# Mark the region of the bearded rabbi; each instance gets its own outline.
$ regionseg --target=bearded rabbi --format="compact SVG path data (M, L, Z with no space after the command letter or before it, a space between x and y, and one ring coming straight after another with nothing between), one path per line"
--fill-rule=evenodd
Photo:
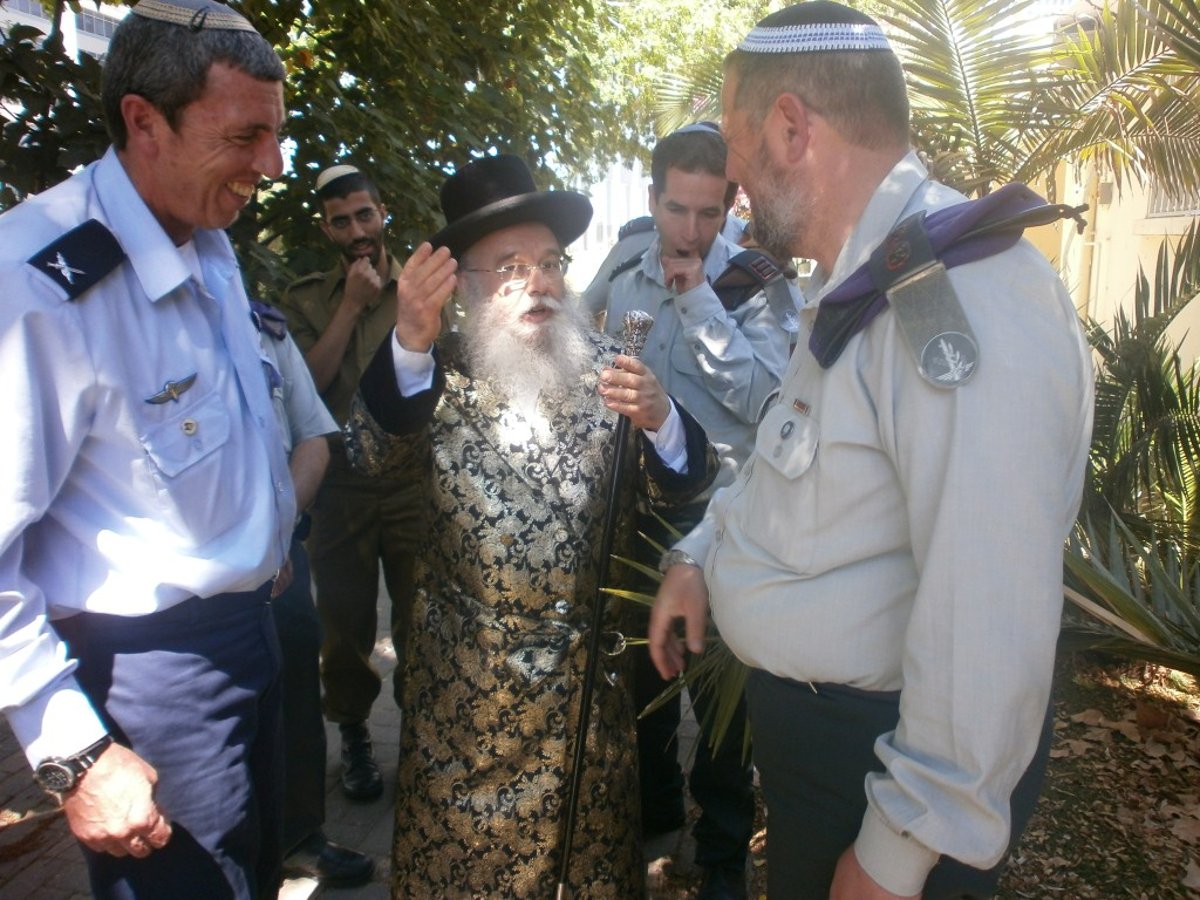
M590 202L577 192L536 190L531 172L518 157L500 155L472 161L444 182L440 200L448 225L412 255L398 281L397 326L365 372L346 429L353 464L368 474L404 475L425 485L429 526L418 564L397 786L393 897L549 897L554 892L591 609L599 599L597 574L619 415L629 417L634 442L617 512L626 521L639 500L661 507L687 502L716 475L716 458L701 429L635 357L623 355L612 339L589 330L576 298L565 285L566 246L584 232L591 218ZM576 898L627 898L641 895L644 867L639 849L634 715L621 654L623 626L620 604L610 600L603 630L602 675L597 681L586 739L569 882ZM461 329L440 335L443 308L453 296L464 313ZM619 544L637 540L631 527L618 527Z

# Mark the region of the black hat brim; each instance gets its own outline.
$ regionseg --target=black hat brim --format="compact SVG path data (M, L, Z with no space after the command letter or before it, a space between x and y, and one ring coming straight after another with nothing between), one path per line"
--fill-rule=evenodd
M564 248L583 234L589 225L593 212L591 202L585 195L569 191L546 191L518 195L500 200L475 210L442 229L429 239L435 249L445 245L457 259L474 244L488 234L510 226L532 222L544 224L551 230Z

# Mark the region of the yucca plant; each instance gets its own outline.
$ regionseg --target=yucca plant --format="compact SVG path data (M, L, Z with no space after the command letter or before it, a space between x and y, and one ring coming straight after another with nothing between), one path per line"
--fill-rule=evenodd
M1031 183L1045 177L1052 194L1056 169L1064 161L1075 164L1095 161L1119 186L1127 178L1156 185L1174 196L1200 189L1200 8L1195 0L1113 0L1091 17L1067 22L1057 34L1048 33L1043 7L1034 0L893 0L889 4L855 3L880 19L905 67L912 110L914 145L923 152L935 177L972 196L1012 180ZM666 78L659 84L658 127L663 133L697 118L718 118L722 60L713 57Z
M639 710L639 716L657 709L680 694L685 686L692 698L702 692L713 696L714 702L710 704L701 723L712 747L719 746L728 731L744 689L748 668L729 650L715 630L710 627L705 652L691 661L686 670L644 710ZM649 607L653 605L654 596L645 592L605 587L604 593ZM614 559L658 584L663 578L656 568L634 559L613 555ZM642 531L638 536L646 545L648 558L657 558L666 549L657 541ZM657 514L652 513L673 542L683 535ZM748 754L750 737L747 728L742 736L743 751ZM635 637L628 640L629 645L646 645L646 637Z
M1200 676L1200 386L1200 368L1183 366L1178 347L1167 340L1166 329L1200 290L1200 233L1194 225L1173 250L1165 243L1159 252L1153 284L1140 272L1131 315L1119 312L1111 331L1089 322L1089 337L1099 361L1090 475L1079 525L1066 551L1068 597L1087 617L1069 617L1063 640L1070 646L1088 645L1134 659L1168 666Z

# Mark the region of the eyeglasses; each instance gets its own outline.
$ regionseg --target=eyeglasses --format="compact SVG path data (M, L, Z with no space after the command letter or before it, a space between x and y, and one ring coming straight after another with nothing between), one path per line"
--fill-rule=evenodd
M476 273L488 273L500 276L502 284L514 287L528 282L536 268L548 279L555 280L565 277L570 261L569 256L564 256L548 259L537 264L519 263L511 263L496 269L480 268L465 268L461 271Z

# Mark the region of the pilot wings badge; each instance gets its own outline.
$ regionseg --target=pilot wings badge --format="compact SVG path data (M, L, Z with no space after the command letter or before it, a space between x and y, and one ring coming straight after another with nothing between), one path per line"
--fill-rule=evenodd
M196 380L198 374L194 373L176 381L167 381L161 391L146 399L145 402L156 405L160 405L169 402L178 402L181 396L192 387Z

